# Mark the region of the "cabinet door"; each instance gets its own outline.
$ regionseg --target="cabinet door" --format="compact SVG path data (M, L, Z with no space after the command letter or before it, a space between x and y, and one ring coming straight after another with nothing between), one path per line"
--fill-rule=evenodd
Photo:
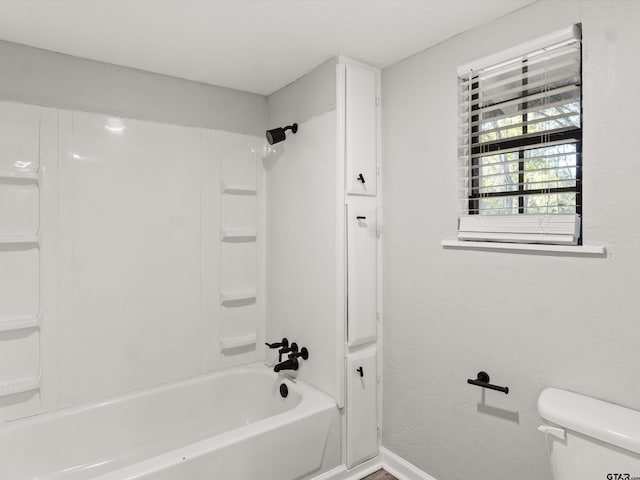
M350 347L374 341L377 337L377 213L374 199L367 199L366 205L352 204L348 205L348 252L348 310L347 314L348 334L348 343Z
M351 468L378 454L377 424L377 375L376 348L371 348L347 356L346 364L347 376L347 401L346 405L347 423L347 467Z
M375 196L377 191L377 109L376 105L377 87L377 75L374 71L364 68L351 65L346 65L346 185L348 194L367 195Z

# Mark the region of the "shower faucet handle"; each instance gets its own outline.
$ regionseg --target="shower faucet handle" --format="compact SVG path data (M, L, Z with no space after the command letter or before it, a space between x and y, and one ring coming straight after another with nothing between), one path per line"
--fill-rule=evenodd
M286 337L281 340L281 342L271 343L272 344L265 342L265 345L271 349L282 348L288 348L289 346L289 342L287 338Z
M302 347L298 352L297 344L293 343L295 344L292 344L292 353L288 355L290 359L298 358L300 357L304 360L308 360L309 356L308 348L304 347Z
M295 353L298 352L298 348L297 344L294 342L289 345L282 346L278 352L279 356L279 362L282 362L282 358L283 354L291 353Z

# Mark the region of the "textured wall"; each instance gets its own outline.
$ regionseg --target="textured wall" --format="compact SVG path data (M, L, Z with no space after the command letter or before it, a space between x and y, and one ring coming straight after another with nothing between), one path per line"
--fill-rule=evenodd
M336 73L337 57L332 57L302 77L274 93L268 97L268 128L283 126L296 122L300 123L327 112L335 110L336 106Z
M384 402L383 445L440 480L504 479L543 480L551 477L536 407L537 395L547 386L565 388L640 409L640 361L636 282L640 258L640 223L636 222L634 173L637 169L636 136L632 127L638 106L635 91L640 70L638 59L640 3L623 1L551 1L543 0L477 29L458 36L384 70L383 85L384 305ZM440 240L455 237L457 212L457 99L456 66L582 21L584 49L584 242L606 244L608 258L582 258L441 249ZM485 392L466 384L466 379L484 368L496 383L509 385L512 393Z
M104 113L123 117L189 126L195 126L246 134L262 135L266 126L267 110L266 97L259 95L205 84L57 53L0 40L0 99L72 110Z

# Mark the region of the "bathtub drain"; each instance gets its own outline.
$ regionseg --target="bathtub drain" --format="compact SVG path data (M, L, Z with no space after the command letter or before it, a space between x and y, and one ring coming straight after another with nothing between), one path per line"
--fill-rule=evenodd
M288 388L286 384L282 383L280 386L280 393L283 398L286 398L288 395Z

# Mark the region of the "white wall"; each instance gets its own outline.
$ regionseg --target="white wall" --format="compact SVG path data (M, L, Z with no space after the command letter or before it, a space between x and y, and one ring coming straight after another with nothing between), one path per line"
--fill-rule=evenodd
M640 360L636 278L640 259L640 225L636 220L636 135L633 127L638 106L634 92L640 70L638 62L640 3L623 1L561 1L543 0L473 31L469 31L384 70L383 81L384 300L384 400L383 445L440 480L494 479L550 479L544 438L537 430L536 400L542 389L549 386L564 388L640 409ZM578 22L582 22L584 66L584 242L606 244L608 258L583 258L451 250L442 250L440 240L455 237L457 213L457 93L456 66ZM511 393L486 392L465 383L480 370L488 370L494 382L510 386Z
M300 80L269 97L270 127L299 122L299 129L296 135L289 133L286 141L277 145L276 151L264 160L267 182L267 324L266 337L272 342L286 337L309 349L310 359L302 362L298 377L335 396L337 387L336 316L337 302L336 281L338 265L337 258L337 234L336 139L337 125L335 106L335 60L322 65Z
M103 115L61 112L61 142L67 146L60 158L60 211L61 281L58 289L61 303L60 328L63 340L59 343L61 404L77 403L189 377L220 368L259 360L263 352L255 346L263 339L262 301L231 307L219 304L221 292L262 289L255 241L235 243L221 240L221 230L257 230L257 195L228 196L219 191L222 183L257 187L257 148L261 140L250 136L131 120L116 120L127 129L120 133L104 128L113 120ZM253 341L236 350L222 351L220 338L255 337Z
M105 129L108 119L100 115L77 113L72 115L72 156L61 158L61 175L64 179L61 241L63 250L70 246L71 258L61 257L63 274L70 263L70 284L61 283L60 294L64 300L68 294L72 307L63 317L63 329L69 329L70 344L62 344L61 357L69 356L73 387L73 404L83 401L198 374L200 366L200 180L194 173L200 171L201 156L201 135L199 130L125 120L126 130L120 133Z
M262 135L265 129L267 113L266 97L250 93L186 80L76 57L0 40L0 99L66 109L105 113L118 116L189 126L194 126L252 135Z
M273 128L288 125L294 122L302 122L322 114L336 109L336 73L337 57L333 57L285 87L272 94L267 98L268 108L268 128Z

